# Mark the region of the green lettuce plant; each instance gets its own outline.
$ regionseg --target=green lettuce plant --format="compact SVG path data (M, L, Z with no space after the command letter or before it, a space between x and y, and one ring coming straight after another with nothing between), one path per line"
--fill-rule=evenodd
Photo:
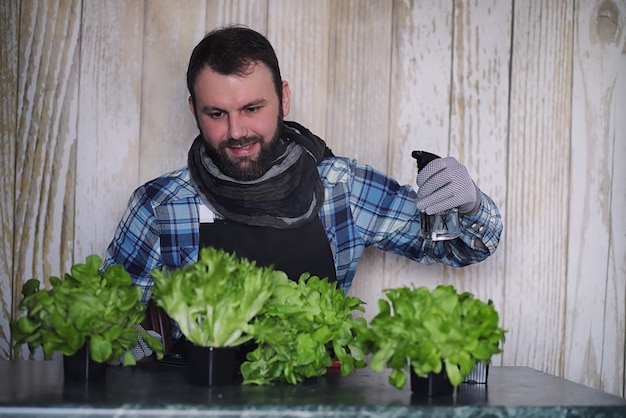
M25 315L10 322L12 337L16 344L27 344L31 352L41 346L45 355L50 356L56 351L71 357L89 341L90 357L96 362L103 363L123 357L122 365L134 365L137 361L129 350L138 344L138 337L141 337L160 359L164 350L160 340L150 335L137 325L144 320L146 306L141 300L141 291L138 287L132 286L130 276L121 265L113 265L102 274L99 269L103 261L96 255L89 255L84 264L73 264L70 273L66 273L63 280L54 276L49 279L50 289L41 288L40 280L33 278L24 283L18 309L25 311Z
M251 322L261 310L272 293L277 278L286 278L286 274L270 267L262 268L244 258L239 258L222 250L207 247L202 249L198 261L187 265L180 269L169 271L164 269L152 271L154 286L152 292L152 298L170 317L176 321L183 335L193 344L202 347L215 347L238 346L252 339Z
M501 352L500 343L504 341L505 331L499 325L499 316L491 300L486 303L477 299L469 292L459 293L451 285L439 285L432 291L424 287L412 288L402 287L385 290L386 299L378 300L379 312L370 322L369 326L360 328L358 334L358 344L365 353L371 354L370 367L376 371L381 371L386 367L391 369L389 380L390 384L398 388L404 387L407 379L406 374L412 368L418 376L426 376L430 373L440 373L444 367L448 377L453 386L459 386L471 372L478 361L488 364L492 356Z
M365 366L364 354L355 343L357 325L366 326L365 318L352 317L355 311L364 311L363 303L360 299L346 295L338 288L336 283L306 273L301 276L297 282L283 278L278 281L269 300L253 323L252 332L258 347L247 355L247 361L242 364L241 369L245 384L265 384L277 382L298 383L307 378L320 376L326 373L334 357L340 361L342 375L346 375L356 368Z

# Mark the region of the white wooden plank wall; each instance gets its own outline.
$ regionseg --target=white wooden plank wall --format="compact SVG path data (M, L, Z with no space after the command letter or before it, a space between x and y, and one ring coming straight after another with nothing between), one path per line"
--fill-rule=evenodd
M563 312L568 302L565 297L567 270L567 220L570 153L571 92L573 16L574 3L568 1L515 2L509 101L509 132L507 148L507 217L505 221L507 251L504 278L506 305L503 318L509 329L518 328L524 331L508 333L508 344L525 349L505 350L502 361L506 364L535 364L538 368L557 374L563 374L562 352L565 344L563 332L567 324Z
M17 130L17 95L16 88L18 77L18 27L19 13L16 1L0 5L1 38L0 49L0 153L0 225L1 229L0 246L0 358L6 358L10 357L10 333L8 320L13 314L12 309L13 289L13 241L14 227L13 216L15 209L15 157Z
M571 139L571 162L569 184L567 274L565 299L566 303L563 360L565 377L591 385L601 382L600 387L612 392L624 383L624 366L626 306L626 172L626 65L626 1L580 2L575 5L575 21L574 46ZM567 368L573 362L580 364L578 368Z
M504 352L495 359L496 364L530 366L624 397L626 306L626 0L475 1L465 0L322 0L318 1L268 0L117 0L102 2L74 0L10 0L0 2L0 200L0 358L11 358L9 319L15 316L22 283L33 276L43 279L61 274L91 253L103 255L131 191L144 181L185 164L187 151L197 130L187 106L185 74L189 52L206 31L227 23L244 23L266 34L274 45L293 94L290 116L327 140L334 152L366 162L406 183L414 183L415 165L409 153L416 148L458 157L465 164L481 188L499 204L506 225L499 251L485 262L462 269L416 264L394 255L367 250L350 293L368 302L367 318L374 315L384 287L449 283L495 301L508 332ZM42 359L40 351L32 355L22 346L15 357Z

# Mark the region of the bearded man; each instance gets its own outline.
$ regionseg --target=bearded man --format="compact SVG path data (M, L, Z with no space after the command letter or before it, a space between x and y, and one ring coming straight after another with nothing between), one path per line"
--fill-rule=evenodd
M277 58L269 41L256 31L240 26L228 26L209 33L193 50L187 72L190 108L200 132L190 147L187 166L149 181L134 192L108 250L103 269L115 263L123 264L135 284L144 290L144 302L150 299L153 282L150 274L153 269L177 269L197 260L201 248L213 246L256 261L259 266L272 265L296 281L305 272L338 282L338 288L348 291L364 249L371 246L427 264L437 262L458 267L482 261L496 251L502 229L501 218L496 204L474 184L466 168L453 157L436 158L418 172L416 192L410 185L403 185L379 171L350 159L333 155L325 142L297 123L282 120L289 114L291 93L288 83L282 79ZM457 238L435 242L421 235L420 212L431 214L453 209L458 209L460 229Z

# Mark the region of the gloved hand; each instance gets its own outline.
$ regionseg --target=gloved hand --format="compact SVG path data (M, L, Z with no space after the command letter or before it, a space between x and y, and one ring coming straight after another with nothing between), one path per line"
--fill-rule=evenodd
M466 167L452 157L444 157L433 160L418 172L416 182L418 187L416 205L417 209L428 214L438 213L458 207L459 213L469 213L475 210L481 202L482 198L480 191L471 178Z
M137 361L149 356L152 355L153 351L146 343L143 338L139 334L138 339L138 343L136 347L129 349ZM123 364L124 354L117 359L112 360L108 362L109 365L116 366ZM145 331L150 335L159 339L161 339L161 335L156 332L152 330ZM136 324L131 326L144 331L146 330L139 324Z

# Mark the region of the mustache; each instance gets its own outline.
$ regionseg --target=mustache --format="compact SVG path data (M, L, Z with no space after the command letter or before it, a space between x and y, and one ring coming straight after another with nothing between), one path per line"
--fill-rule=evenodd
M230 138L218 145L221 150L232 147L232 148L243 147L253 144L257 142L263 144L264 142L262 137L254 135L256 136L248 136L237 139Z

